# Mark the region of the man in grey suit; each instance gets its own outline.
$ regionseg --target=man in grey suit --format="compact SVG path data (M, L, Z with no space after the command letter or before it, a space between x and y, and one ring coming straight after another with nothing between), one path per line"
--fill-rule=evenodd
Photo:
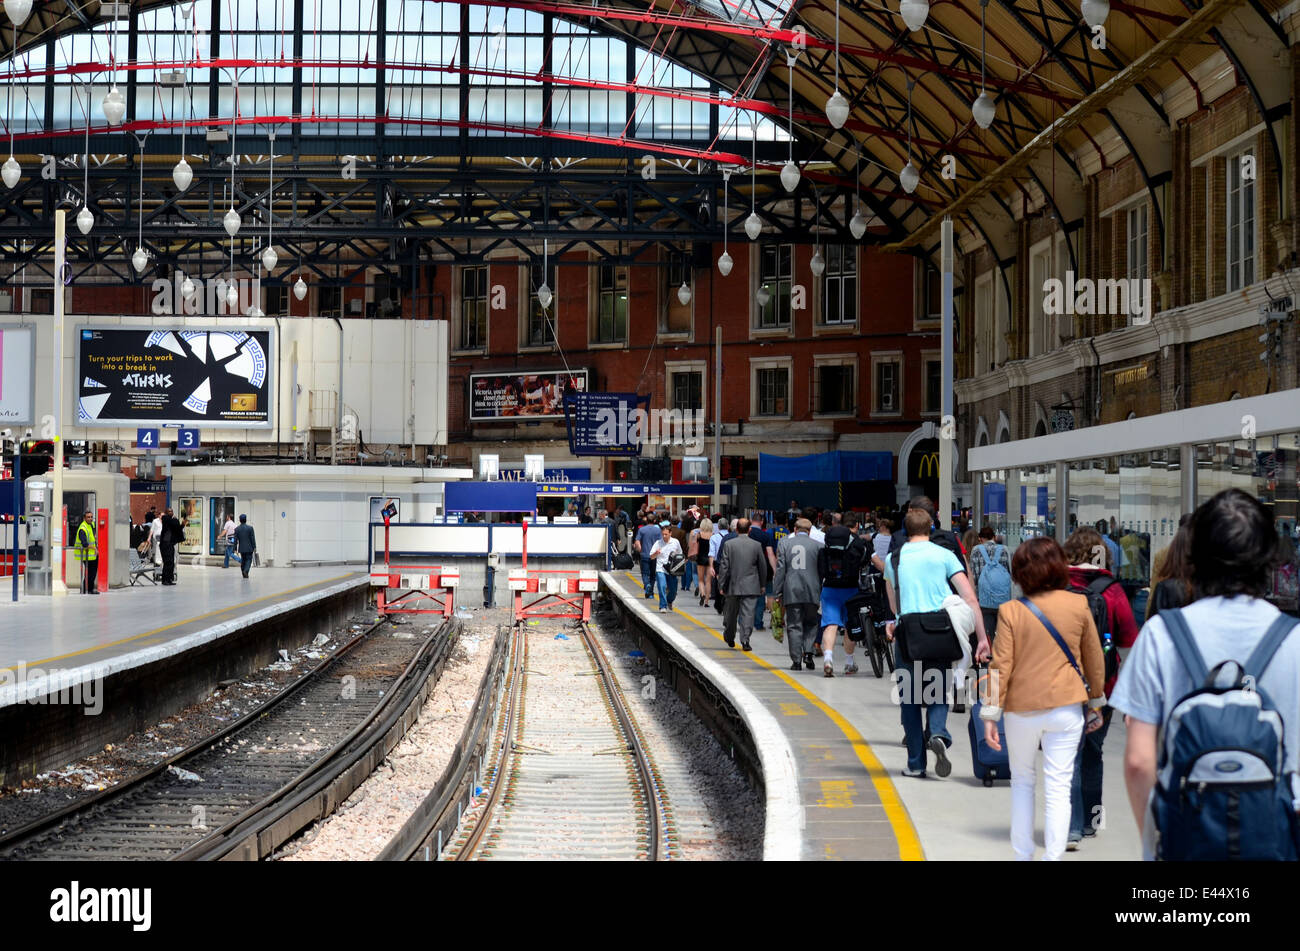
M818 569L818 551L823 545L810 537L811 521L800 517L795 523L795 533L782 539L778 545L776 567L773 587L776 597L784 606L786 638L791 661L791 670L814 669L813 653L819 633L821 587Z
M728 537L719 554L719 579L726 598L725 603L723 637L729 647L734 647L738 627L743 651L751 651L750 640L754 625L754 610L757 597L764 593L768 579L769 567L763 545L748 535L749 519L742 518L737 521L735 536Z

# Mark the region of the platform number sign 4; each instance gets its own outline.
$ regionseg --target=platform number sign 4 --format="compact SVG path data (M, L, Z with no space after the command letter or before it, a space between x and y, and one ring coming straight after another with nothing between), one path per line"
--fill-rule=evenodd
M159 448L159 430L155 429L138 429L136 441L138 448L145 449L155 449Z
M178 429L177 450L194 450L200 448L200 431L195 429Z

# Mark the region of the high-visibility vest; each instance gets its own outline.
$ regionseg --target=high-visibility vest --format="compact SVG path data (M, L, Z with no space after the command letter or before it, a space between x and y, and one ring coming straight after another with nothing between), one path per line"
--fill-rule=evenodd
M76 558L80 561L97 560L97 548L94 528L91 523L83 520L77 532L77 543L74 550Z

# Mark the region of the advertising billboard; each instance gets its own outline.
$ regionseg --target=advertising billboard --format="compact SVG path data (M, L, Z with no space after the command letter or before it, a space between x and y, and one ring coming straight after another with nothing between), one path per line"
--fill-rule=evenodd
M78 332L77 369L77 424L134 427L141 423L187 426L218 426L224 428L267 428L271 427L272 363L270 330L103 328L85 328Z
M568 393L585 392L588 388L588 375L585 369L571 371L559 370L521 373L514 371L470 374L470 421L493 421L525 418L531 420L564 418L564 398Z
M33 327L0 327L0 424L31 424L35 423L33 406L35 351L35 332Z

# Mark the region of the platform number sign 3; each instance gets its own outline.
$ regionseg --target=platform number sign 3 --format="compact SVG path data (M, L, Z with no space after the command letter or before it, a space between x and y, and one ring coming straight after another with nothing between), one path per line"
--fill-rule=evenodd
M138 448L145 449L154 449L159 448L159 430L155 429L138 429L136 441Z
M177 450L192 450L200 448L199 430L193 429L178 429Z

